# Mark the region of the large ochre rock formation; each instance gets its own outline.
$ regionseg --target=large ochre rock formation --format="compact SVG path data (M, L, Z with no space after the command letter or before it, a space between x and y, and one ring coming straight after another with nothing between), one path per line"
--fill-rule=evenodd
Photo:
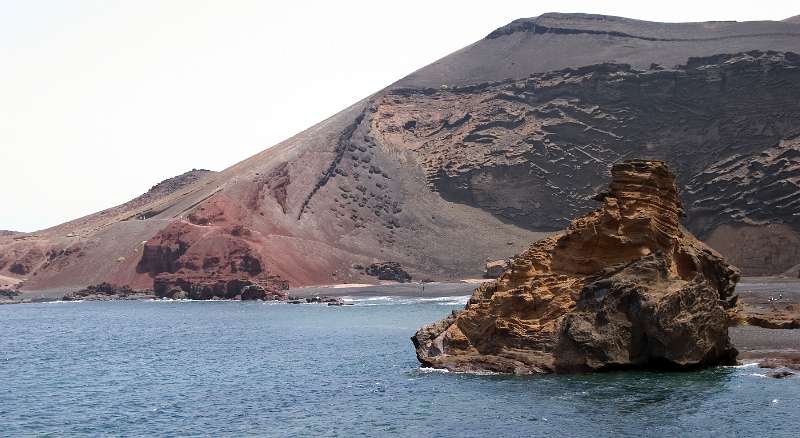
M487 371L522 374L575 372L640 367L686 368L735 362L736 352L728 338L729 312L736 304L735 286L740 274L716 253L680 226L682 210L677 194L674 176L662 161L629 160L613 165L610 189L598 195L602 207L573 221L565 231L532 244L529 249L513 259L510 267L494 282L486 283L477 289L463 311L455 312L443 320L420 329L412 339L422 365L458 371Z
M396 263L414 279L446 280L481 276L486 260L500 260L523 251L528 243L566 226L570 219L593 209L589 196L603 186L612 163L631 157L665 160L678 173L690 231L717 248L747 275L778 274L800 264L800 57L800 23L793 21L658 23L587 14L545 14L536 18L517 20L482 39L418 71L295 136L220 172L194 171L163 182L143 196L119 206L34 233L0 234L0 279L20 286L24 293L62 292L105 282L137 289L163 284L248 280L266 287L376 281L362 269L375 263Z

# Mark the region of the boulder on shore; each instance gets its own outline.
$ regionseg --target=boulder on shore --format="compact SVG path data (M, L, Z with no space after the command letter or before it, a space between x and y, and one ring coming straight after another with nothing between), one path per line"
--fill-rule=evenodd
M412 278L410 274L405 271L399 263L395 262L381 262L379 263L373 263L366 268L366 274L372 276L376 277L380 280L390 280L397 281L401 283L405 283L410 282Z
M511 261L509 268L494 282L484 283L474 292L465 309L419 330L412 338L419 361L426 366L457 371L488 371L517 374L578 372L650 367L680 369L735 363L737 353L729 339L727 330L737 297L733 292L740 273L719 255L685 230L679 223L682 212L673 175L664 162L631 159L612 166L610 190L595 196L602 204L598 209L574 220L565 231L535 243Z
M88 286L83 289L75 291L69 291L62 296L63 301L89 300L94 301L136 299L151 298L153 297L148 290L135 290L127 285L119 285L103 282L102 283Z
M154 278L154 292L157 297L161 298L205 300L225 299L240 300L285 300L289 297L286 292L288 284L281 281L274 281L270 277L265 281L224 275L210 276L204 276L197 274L186 276L178 274L160 274Z
M484 271L484 278L489 278L493 279L497 278L504 273L508 266L508 260L496 260L494 261L489 261L485 264Z

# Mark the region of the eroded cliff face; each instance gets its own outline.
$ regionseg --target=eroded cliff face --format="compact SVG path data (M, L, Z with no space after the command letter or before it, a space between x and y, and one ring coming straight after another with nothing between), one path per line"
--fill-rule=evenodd
M800 181L797 170L800 166L797 138L800 126L800 56L792 53L752 52L692 59L677 68L654 65L646 71L619 64L603 64L531 75L528 79L437 89L402 89L391 92L378 101L372 123L379 142L415 152L431 187L446 199L475 206L522 227L537 230L556 230L568 225L569 219L592 209L589 195L600 188L611 163L632 156L664 160L677 171L687 209L688 228L705 240L720 226L784 224L800 231ZM778 244L764 250L775 255L765 258L739 258L736 250L730 251L750 274L780 273L797 263L795 249Z
M736 304L735 285L739 277L738 270L725 262L720 255L695 238L680 226L682 211L675 184L675 177L661 161L631 160L613 165L610 188L596 197L602 204L600 208L574 220L564 232L532 244L528 250L512 260L511 267L494 282L484 284L474 293L465 309L439 322L420 329L413 338L419 360L423 365L459 371L489 371L518 374L586 371L633 367L668 367L683 368L733 362L737 353L728 339L729 312Z
M190 298L207 299L214 297L231 298L242 294L244 288L253 284L266 291L277 293L288 288L288 284L277 276L269 272L259 251L265 245L247 228L240 225L218 227L209 224L199 225L181 221L173 223L143 245L143 251L137 267L137 272L150 275L153 279L153 291L160 296L172 296L177 289L185 292Z

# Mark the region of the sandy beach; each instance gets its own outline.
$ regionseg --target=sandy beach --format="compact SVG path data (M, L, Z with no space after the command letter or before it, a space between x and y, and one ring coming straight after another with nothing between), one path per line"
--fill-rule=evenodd
M471 295L481 282L473 280L465 280L460 282L433 282L424 284L424 289L421 284L416 282L408 283L390 283L374 285L367 285L357 284L351 285L317 286L289 289L289 294L298 297L310 297L319 295L360 297L379 296L420 297L439 297Z

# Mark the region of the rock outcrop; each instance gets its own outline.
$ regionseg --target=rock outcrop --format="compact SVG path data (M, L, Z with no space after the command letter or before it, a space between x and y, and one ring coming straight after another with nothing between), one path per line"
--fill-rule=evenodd
M800 329L800 306L796 303L786 303L776 302L767 304L744 302L741 307L738 313L738 317L741 322L745 324L770 329Z
M380 280L386 280L397 281L401 283L410 282L412 278L410 274L406 272L400 264L396 262L382 262L378 263L373 263L366 268L366 274L370 276L376 277Z
M154 292L156 296L161 298L207 300L236 299L245 300L284 300L288 299L287 289L288 285L278 279L244 279L236 277L214 275L205 277L194 274L186 276L178 274L166 274L157 276L154 280Z
M225 222L215 223L221 219L217 209L203 209L190 215L188 222L182 221L175 222L143 244L142 255L137 266L138 272L147 274L153 278L153 290L157 296L168 298L214 299L273 300L287 298L288 283L268 271L259 252L261 243L249 228L240 225L226 226Z
M772 371L766 374L766 376L779 379L795 376L800 369L800 354L795 353L794 355L788 354L781 357L767 358L757 363L760 368L772 369Z
M0 289L0 301L7 301L9 302L16 299L20 294L19 292L14 290L8 289Z
M489 261L485 264L484 273L484 278L496 278L500 276L508 267L508 260L497 260L495 261Z
M85 300L92 301L115 300L138 299L148 299L155 298L150 291L144 290L134 290L127 286L119 286L108 283L100 283L102 284L92 285L80 290L67 292L62 298L63 301L68 301Z
M736 305L735 285L739 278L738 270L725 262L721 256L680 227L682 209L677 194L674 176L662 161L629 160L613 165L610 190L595 196L602 204L600 208L574 220L565 231L532 244L528 250L512 260L511 265L495 282L486 283L476 290L464 310L419 330L412 339L420 362L426 366L461 371L488 371L519 374L576 372L637 367L687 368L735 362L736 352L728 337L729 313Z

